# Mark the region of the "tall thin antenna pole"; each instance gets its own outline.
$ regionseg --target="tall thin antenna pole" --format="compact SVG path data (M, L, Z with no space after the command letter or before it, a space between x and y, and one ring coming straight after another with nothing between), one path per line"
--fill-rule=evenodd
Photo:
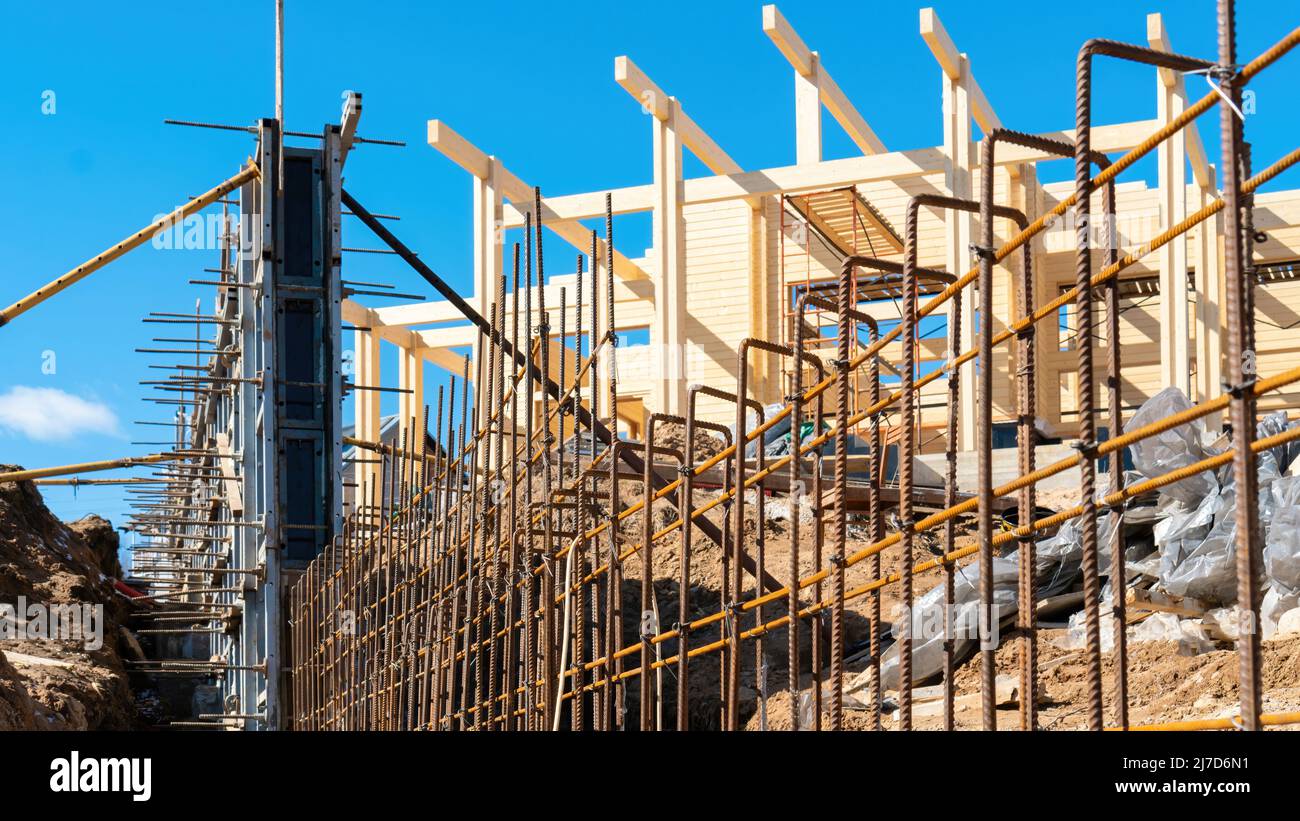
M277 180L277 192L282 195L284 190L284 134L285 126L283 105L284 97L284 0L276 0L276 11L275 22L276 26L275 49L275 114L278 125L279 156Z

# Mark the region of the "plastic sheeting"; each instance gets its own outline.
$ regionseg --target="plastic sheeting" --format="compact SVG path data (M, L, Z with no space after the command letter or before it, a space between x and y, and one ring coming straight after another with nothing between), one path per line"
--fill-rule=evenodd
M1168 517L1155 526L1155 539L1161 551L1160 585L1168 593L1196 598L1211 604L1233 604L1237 597L1236 562L1236 488L1231 477L1230 466L1214 482L1216 489L1197 500L1194 507L1181 498L1167 507ZM1272 524L1279 509L1284 518L1300 516L1296 504L1300 499L1300 488L1280 476L1279 457L1289 464L1289 447L1280 446L1261 453L1257 459L1259 519L1264 532L1279 542L1272 553L1280 569L1286 569L1291 561L1300 562L1300 544L1293 528L1282 528L1274 538ZM1258 436L1272 435L1286 429L1287 424L1284 412L1264 417L1258 424ZM1267 583L1272 584L1273 575L1270 571ZM1168 389L1152 400L1168 393Z
M1039 600L1071 590L1081 575L1082 533L1078 520L1069 520L1060 526L1054 536L1036 542L1035 557L1036 596ZM913 659L913 679L922 681L941 672L943 665L943 629L945 586L941 583L917 599L912 613ZM954 656L961 658L981 639L979 627L979 567L973 563L955 570L953 616ZM998 619L1006 619L1018 611L1019 549L1001 557L994 557L994 603ZM1103 574L1109 567L1110 548L1118 520L1107 511L1098 516L1098 536ZM883 654L881 668L883 689L897 689L899 646L895 643ZM1100 499L1109 492L1106 477L1099 477L1096 498ZM892 632L897 639L903 625L896 624ZM1000 640L996 633L989 637L996 645Z
M1181 619L1173 613L1157 612L1137 624L1127 628L1127 641L1130 645L1147 642L1166 641L1178 642L1180 655L1195 655L1213 649L1213 644L1203 626L1190 619ZM1054 642L1057 647L1066 650L1078 650L1086 647L1086 613L1081 610L1071 616L1066 634ZM1100 649L1102 653L1110 653L1114 647L1114 628L1112 619L1102 618L1100 634ZM1103 602L1103 613L1107 608Z
M1135 469L1148 479L1191 464L1214 454L1207 441L1208 437L1202 422L1197 420L1173 428L1142 440L1129 446ZM1160 421L1193 406L1187 397L1177 387L1169 387L1147 400L1124 427L1131 430ZM1218 490L1218 483L1213 472L1206 471L1161 488L1160 493L1193 509L1207 496Z
M1160 554L1159 586L1171 594L1196 598L1217 605L1230 605L1236 602L1236 490L1230 463L1215 472L1206 471L1160 489L1162 519L1154 526L1154 539ZM1266 588L1277 586L1282 596L1300 588L1300 483L1281 475L1300 452L1300 442L1273 447L1257 456L1259 521L1267 539L1265 550ZM1135 469L1148 479L1222 452L1198 420L1178 426L1130 446ZM1167 418L1193 406L1176 387L1163 390L1144 403L1127 426L1129 430ZM1276 435L1292 426L1283 410L1262 417L1257 424L1257 437Z
M1263 553L1263 561L1266 574L1273 584L1291 592L1300 591L1300 477L1288 476L1275 480L1271 486L1272 516Z
M1037 597L1041 599L1068 591L1079 578L1082 553L1081 533L1076 522L1071 521L1062 526L1055 536L1037 542L1035 554ZM922 681L940 672L943 667L943 624L945 605L945 585L939 584L917 599L912 614L913 658L913 679ZM987 637L981 636L979 622L980 606L978 565L971 564L955 570L952 624L955 657L961 658L984 637L997 646L999 635L992 629ZM1003 557L993 557L993 572L995 617L1000 620L1013 616L1018 610L1019 551L1015 550ZM894 644L883 654L881 668L882 688L898 689L899 644ZM1113 517L1107 514L1099 518L1099 538L1107 543L1114 532ZM892 633L897 638L905 624L895 624Z

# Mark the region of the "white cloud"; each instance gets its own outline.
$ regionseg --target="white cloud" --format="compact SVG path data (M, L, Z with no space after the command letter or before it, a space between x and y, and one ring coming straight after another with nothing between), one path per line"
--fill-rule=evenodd
M84 432L120 436L118 419L112 410L102 403L82 398L54 388L41 388L19 385L0 395L0 431L44 442L66 440Z

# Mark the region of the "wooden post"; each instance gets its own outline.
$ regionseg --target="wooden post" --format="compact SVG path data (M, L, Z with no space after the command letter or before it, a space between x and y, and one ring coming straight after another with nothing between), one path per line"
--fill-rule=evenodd
M1191 383L1187 240L1184 234L1166 245L1159 251L1160 313L1160 343L1161 385L1178 387L1190 397L1192 393ZM1186 218L1188 139L1189 129L1183 129L1159 145L1157 159L1161 224L1165 227L1174 225ZM1157 69L1158 122L1162 126L1181 115L1187 106L1185 83L1181 75L1171 70ZM1147 15L1147 38L1152 49L1172 51L1160 13Z
M818 163L822 161L822 105L818 77L820 66L816 52L811 52L810 57L811 71L806 74L794 70L795 97L796 147L796 164Z
M380 385L380 337L375 331L354 331L354 373L352 381L355 385L374 386ZM352 394L354 403L354 428L356 438L366 441L378 442L380 438L380 392L368 390L354 390ZM365 487L367 482L377 482L379 475L378 465L358 462L354 474L359 489ZM358 459L370 459L371 455L364 451L357 451ZM359 504L363 501L357 492L353 497Z
M474 175L473 213L474 271L472 306L484 316L488 315L488 306L495 294L503 263L503 197L500 180L501 162L494 156L487 156L483 176ZM472 371L482 350L483 336L475 333L472 347L473 355ZM476 397L482 402L482 386L476 386ZM400 421L404 426L408 421L404 416Z
M424 402L423 356L418 348L400 347L399 352L399 387L412 393L399 393L399 415L398 419L399 429L406 429L410 427L414 418L417 427L422 423Z
M665 117L652 116L655 204L652 221L653 242L655 323L650 330L654 373L651 408L657 411L677 415L684 414L686 399L684 368L687 311L686 296L685 234L682 210L683 200L682 145L677 129L681 106L675 98L668 97Z
M970 76L969 59L963 54L959 56L957 76L944 72L943 83L945 185L954 197L969 199L973 196L972 168L974 163L974 146L971 139ZM949 208L945 213L946 269L959 277L969 269L971 260L970 245L973 240L974 214ZM975 370L973 361L962 366L959 387L958 447L964 451L975 448ZM974 302L973 291L968 298L961 300L961 337L957 341L960 351L972 350L975 344ZM950 316L949 327L954 323Z
M1218 396L1222 391L1222 351L1221 332L1223 325L1223 269L1221 261L1221 216L1217 214L1198 225L1197 262L1196 272L1198 296L1196 310L1197 402L1203 402ZM1209 185L1200 187L1198 207L1204 207L1216 199L1214 166L1209 166ZM1217 412L1205 418L1208 430L1217 431L1222 425L1222 412Z
M1186 394L1191 395L1189 337L1188 263L1186 237L1179 237L1159 250L1161 385L1179 387ZM1158 187L1161 206L1161 225L1166 226L1174 225L1186 218L1186 155L1185 132L1180 131L1158 147ZM1158 121L1163 126L1181 114L1186 107L1186 94L1172 79L1166 80L1166 72L1161 72L1158 81Z
M780 275L776 271L769 272L770 259L768 249L770 227L766 207L768 202L775 202L777 208L781 208L779 199L769 197L753 198L750 220L749 247L749 332L751 336L768 339L781 338L783 331L780 327L781 310L778 303L772 299L772 285ZM762 401L766 403L781 395L779 362L765 352L755 352L753 368L750 378L751 392Z

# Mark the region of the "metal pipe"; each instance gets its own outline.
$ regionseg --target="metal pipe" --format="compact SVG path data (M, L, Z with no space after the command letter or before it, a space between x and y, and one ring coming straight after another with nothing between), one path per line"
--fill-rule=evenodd
M147 242L159 232L180 224L189 216L207 207L226 194L254 179L260 179L260 171L255 163L250 162L240 172L172 212L164 216L32 293L0 311L0 326L7 324L18 316L83 279L106 265Z

